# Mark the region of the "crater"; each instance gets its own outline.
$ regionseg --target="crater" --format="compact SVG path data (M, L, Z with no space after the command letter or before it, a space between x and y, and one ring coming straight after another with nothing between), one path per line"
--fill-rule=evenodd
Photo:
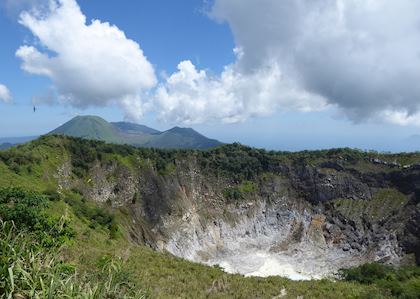
M193 211L188 211L188 217L183 217L183 221L166 222L169 226L178 228L164 245L164 249L175 255L192 261L214 266L218 266L228 273L237 273L247 276L257 276L261 277L274 276L281 276L296 280L320 279L333 276L340 269L358 265L367 261L367 257L358 251L346 246L332 238L325 238L325 216L305 210L291 209L281 209L277 206L268 206L264 203L250 211L249 209L231 211L237 214L236 220L233 224L222 219L213 219L207 222L198 214Z

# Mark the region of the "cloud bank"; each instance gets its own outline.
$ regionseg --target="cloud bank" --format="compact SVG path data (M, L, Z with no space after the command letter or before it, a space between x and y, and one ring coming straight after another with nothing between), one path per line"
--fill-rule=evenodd
M278 110L317 111L331 106L339 109L353 121L382 120L403 125L420 125L420 16L420 1L406 0L215 0L208 15L218 22L227 22L234 35L236 60L225 66L221 74L213 75L207 70L199 70L189 59L179 63L178 70L157 84L154 68L144 55L139 45L126 37L123 31L108 23L97 20L88 23L75 0L50 0L46 8L20 14L20 23L29 29L38 40L35 45L24 45L15 53L22 61L22 68L30 73L49 77L53 82L60 101L81 108L117 103L125 110L127 118L138 120L145 108L154 110L163 121L192 124L212 121L228 123L241 122L253 117L268 115ZM143 104L142 98L147 98L147 104Z
M300 89L292 82L285 77L276 63L271 64L248 73L239 72L236 65L227 65L220 76L209 76L205 70L197 70L191 61L182 61L178 66L178 71L170 76L157 90L155 98L155 103L162 119L169 122L191 124L211 121L227 123L242 122L249 118L257 116L265 116L270 114L279 107L303 111L317 110L323 107L325 102L323 98Z
M0 85L0 100L1 102L5 102L7 103L12 101L12 97L10 92L8 88L5 85L1 84Z
M420 124L420 14L420 2L409 0L250 0L215 0L209 16L220 22L227 22L235 36L237 60L231 65L225 67L225 72L213 79L203 71L198 71L189 63L181 63L178 72L172 75L161 87L157 97L162 109L161 117L172 121L201 122L211 119L220 119L224 121L240 121L256 115L264 115L278 109L293 109L310 111L331 105L339 108L351 119L357 122L372 119L379 119L400 124Z
M99 20L93 20L89 23L75 0L50 0L47 10L35 9L23 12L20 16L19 23L28 28L38 40L36 45L22 45L15 54L22 60L22 69L29 73L49 77L53 82L58 94L59 101L80 108L85 108L89 106L105 106L111 103L118 103L124 110L128 119L138 120L142 114L141 93L155 86L157 81L155 75L154 69L143 53L139 45L125 36L124 32L115 26Z

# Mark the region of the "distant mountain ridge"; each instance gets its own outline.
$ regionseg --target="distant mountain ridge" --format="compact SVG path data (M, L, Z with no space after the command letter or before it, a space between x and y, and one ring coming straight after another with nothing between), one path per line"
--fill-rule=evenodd
M214 139L210 139L190 128L184 128L176 127L162 132L143 125L126 122L116 122L110 123L98 116L78 116L47 134L57 134L96 140L100 140L111 143L126 144L137 146L179 149L185 148L192 149L207 149L221 145L222 143Z
M148 127L144 125L137 124L126 122L112 122L111 124L118 128L120 130L126 133L138 133L140 132L146 134L157 134L161 133L161 132L152 128Z
M23 137L6 137L0 138L0 150L4 150L17 145L28 142L35 139L39 137L40 136L27 136Z

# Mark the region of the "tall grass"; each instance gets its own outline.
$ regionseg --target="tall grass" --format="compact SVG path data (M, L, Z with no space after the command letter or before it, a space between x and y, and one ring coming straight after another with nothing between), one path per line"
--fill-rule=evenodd
M104 260L101 273L80 274L75 266L62 262L59 257L59 252L57 248L49 249L41 246L30 232L18 230L13 222L5 222L0 220L0 299L23 299L28 298L43 299L66 298L94 299L133 298L145 298L146 294L135 286L123 270L122 262L111 258Z

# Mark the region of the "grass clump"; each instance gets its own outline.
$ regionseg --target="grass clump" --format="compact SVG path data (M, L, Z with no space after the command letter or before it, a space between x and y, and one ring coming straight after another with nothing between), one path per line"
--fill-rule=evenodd
M70 298L91 299L114 298L145 298L146 293L131 282L127 273L123 269L121 261L110 259L106 260L102 265L100 273L78 273L77 266L61 261L57 248L47 249L40 244L34 234L27 230L20 230L11 222L0 221L0 278L0 298L28 298Z

